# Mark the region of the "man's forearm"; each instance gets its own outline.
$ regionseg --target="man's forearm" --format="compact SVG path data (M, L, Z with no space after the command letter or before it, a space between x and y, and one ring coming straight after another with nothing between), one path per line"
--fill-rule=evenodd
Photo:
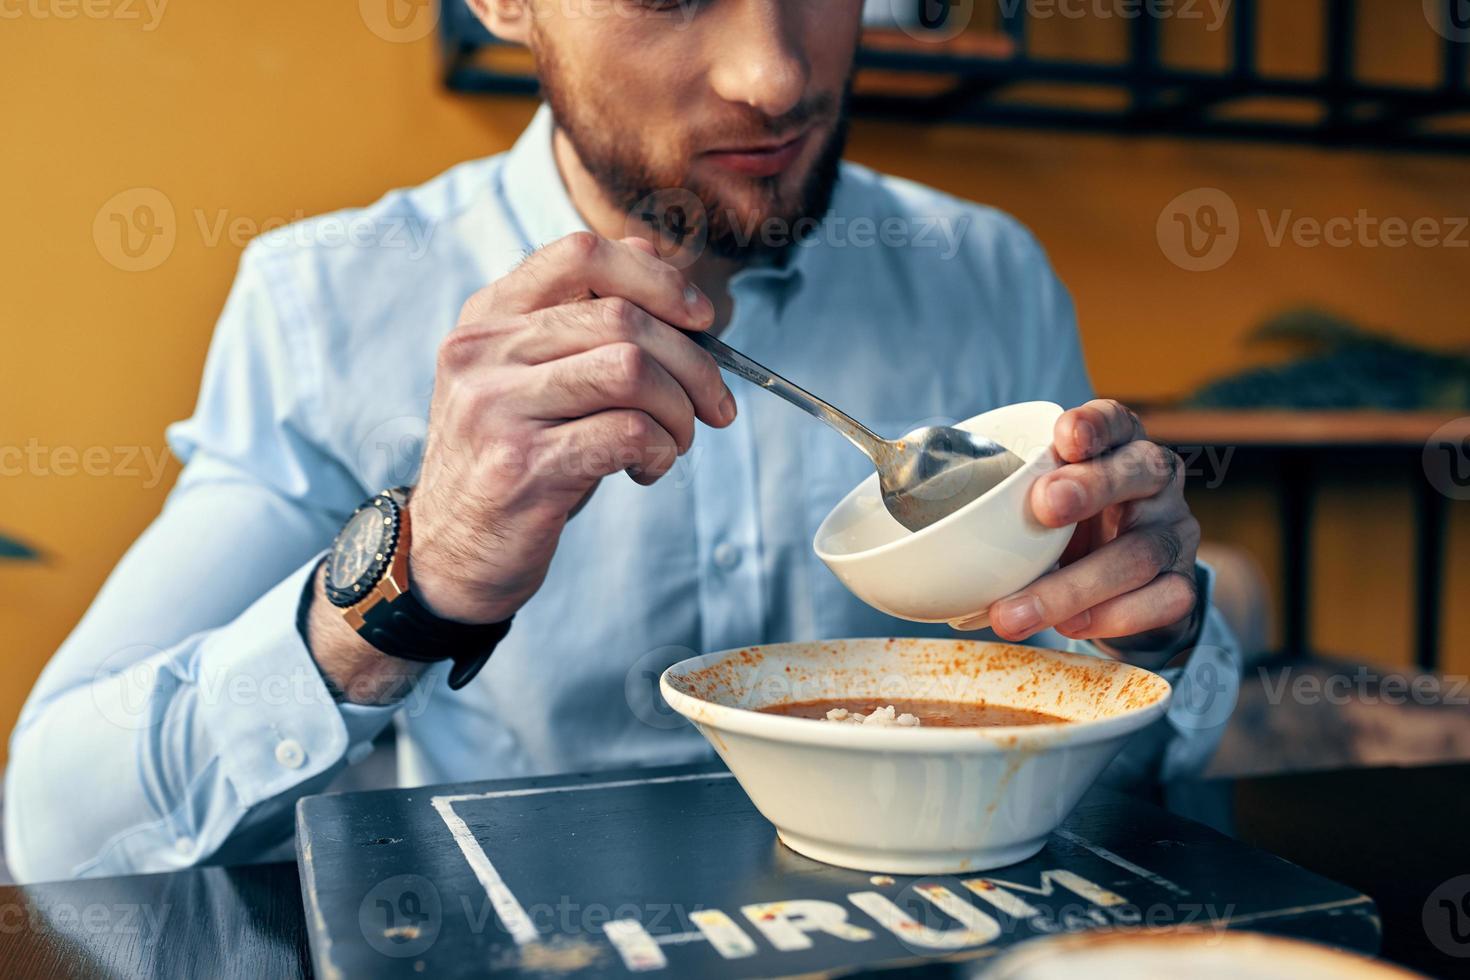
M324 592L325 562L317 567L310 580L304 639L328 686L338 698L352 703L374 705L390 703L403 696L429 665L391 657L378 650L361 637L346 621L340 609L331 604Z
M367 745L390 719L393 709L335 705L300 636L295 617L315 568L300 567L228 620L168 642L119 648L113 637L160 629L186 582L180 576L161 588L154 584L167 568L160 555L183 555L220 511L200 495L186 496L122 563L112 582L56 656L59 667L43 679L13 734L5 797L7 852L15 876L27 880L173 870L224 854L251 856L251 848L289 833L292 803L302 794L320 790L353 746ZM109 805L77 809L75 797L79 784ZM229 841L244 828L245 850L232 853Z

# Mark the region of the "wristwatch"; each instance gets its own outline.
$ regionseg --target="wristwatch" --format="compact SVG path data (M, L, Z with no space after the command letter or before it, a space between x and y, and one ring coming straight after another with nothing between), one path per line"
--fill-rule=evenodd
M448 680L451 689L460 689L478 673L508 631L511 620L490 624L471 624L445 619L432 612L412 591L408 573L411 542L410 487L386 489L358 507L339 532L325 560L324 592L354 630L378 650L393 657L423 663L454 661Z

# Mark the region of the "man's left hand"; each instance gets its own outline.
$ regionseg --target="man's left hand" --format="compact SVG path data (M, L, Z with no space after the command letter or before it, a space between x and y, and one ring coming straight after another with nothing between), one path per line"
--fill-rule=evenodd
M1115 400L1095 400L1061 415L1054 428L1054 449L1062 465L1036 482L1029 500L1038 522L1050 527L1077 526L1056 570L990 607L990 623L998 636L1016 642L1051 626L1069 638L1102 641L1115 653L1175 651L1193 641L1201 620L1194 564L1201 532L1184 499L1185 466L1176 452L1147 440L1138 416Z

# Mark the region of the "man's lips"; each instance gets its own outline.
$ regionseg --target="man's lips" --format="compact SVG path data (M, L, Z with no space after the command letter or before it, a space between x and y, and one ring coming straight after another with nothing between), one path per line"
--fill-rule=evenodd
M717 149L703 154L706 158L719 167L750 177L769 177L781 173L793 163L807 142L809 131L805 131L778 144L755 144Z

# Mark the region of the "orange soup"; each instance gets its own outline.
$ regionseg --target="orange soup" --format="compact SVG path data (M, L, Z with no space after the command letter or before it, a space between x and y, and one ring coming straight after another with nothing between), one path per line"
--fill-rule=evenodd
M764 713L817 720L828 720L828 712L841 711L866 715L891 706L897 715L908 714L918 717L921 727L997 727L1065 723L1068 719L1038 711L993 704L920 699L906 700L815 699L771 705L758 709Z

